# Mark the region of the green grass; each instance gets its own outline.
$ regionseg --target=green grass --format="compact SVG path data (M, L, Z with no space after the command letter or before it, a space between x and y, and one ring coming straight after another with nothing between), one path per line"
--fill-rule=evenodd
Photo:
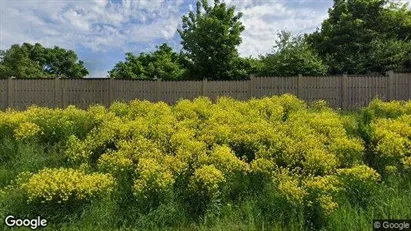
M220 207L221 212L218 214L213 213L207 214L198 221L193 221L188 214L184 210L183 206L173 203L161 206L147 214L142 215L129 216L129 220L119 220L125 217L117 215L119 211L131 211L134 207L124 208L120 208L116 202L112 200L100 201L85 206L75 213L70 213L60 214L60 217L64 217L64 222L58 224L50 222L46 230L134 230L213 230L217 231L230 230L276 230L280 231L293 230L314 230L301 220L292 217L288 222L279 222L288 213L284 208L276 208L270 215L269 211L262 209L260 204L257 198L244 200L236 205L225 205ZM411 205L409 202L411 198L411 185L408 181L408 184L393 187L381 186L378 191L376 199L369 207L363 208L346 203L340 206L340 208L327 219L324 226L317 230L371 230L372 219L398 219L411 217ZM59 212L63 213L63 209Z

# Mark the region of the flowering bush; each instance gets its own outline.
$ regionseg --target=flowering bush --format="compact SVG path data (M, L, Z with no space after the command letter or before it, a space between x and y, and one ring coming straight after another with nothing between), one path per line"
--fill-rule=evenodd
M196 193L209 197L213 197L219 190L220 185L226 181L224 174L213 165L205 165L200 168L196 169L192 177L191 178L191 182L190 186L194 193Z
M318 216L327 217L337 210L347 197L354 203L366 206L376 190L379 181L384 180L384 173L402 177L411 172L411 102L384 102L376 100L358 114L342 114L328 107L324 100L308 105L291 94L250 100L242 102L226 97L219 98L216 103L202 96L194 100L182 100L173 106L162 103L134 100L129 103L115 102L108 108L97 105L83 111L72 106L65 109L52 109L32 107L25 111L8 110L0 113L0 136L12 139L45 144L59 144L63 155L56 160L49 161L52 166L60 165L65 168L46 168L35 174L19 176L18 185L30 201L52 201L57 202L88 199L112 191L116 181L115 192L120 194L117 198L128 198L151 211L152 207L166 202L164 198L187 202L187 206L205 211L211 207L249 197L257 197L264 194L280 205L284 204L286 209L294 212L303 207L311 217Z
M381 178L379 174L373 169L365 165L358 165L351 168L337 170L337 176L341 184L342 189L346 194L349 199L354 203L366 206L368 202L372 200L372 197L376 191L377 184Z
M29 202L36 201L40 201L43 203L47 201L53 201L59 203L70 200L86 200L97 196L101 196L111 192L115 182L113 177L107 174L103 174L95 173L87 174L77 170L60 168L58 169L50 169L46 168L28 178L26 182L20 182L20 188L26 193Z
M173 173L170 170L162 168L162 167L155 159L149 158L144 158L139 161L137 166L136 173L137 176L133 187L135 196L146 198L149 197L152 193L158 194L165 193L170 190L171 190L174 183Z
M33 138L41 131L40 127L36 124L29 122L23 122L25 123L21 123L14 131L15 138L18 140L24 140L28 139Z

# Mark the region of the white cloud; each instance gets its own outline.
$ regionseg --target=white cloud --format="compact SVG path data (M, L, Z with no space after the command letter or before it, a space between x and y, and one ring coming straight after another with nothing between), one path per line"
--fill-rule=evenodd
M156 0L152 1L142 0L136 1L126 0L116 3L105 0L73 1L51 0L19 0L13 1L1 0L0 13L0 49L7 49L11 44L27 42L39 42L47 46L57 45L72 49L79 45L89 48L95 51L103 51L115 48L122 48L127 51L127 42L145 42L154 39L171 39L176 32L178 21L181 16L179 11L182 1L174 1Z
M277 33L281 30L288 30L295 34L300 34L306 32L315 30L327 16L327 12L326 9L321 11L310 8L305 8L304 5L295 5L292 7L286 4L291 2L303 4L303 1L296 1L274 0L270 1L246 0L226 0L225 2L231 5L235 5L237 11L243 12L243 16L241 20L246 28L242 35L243 41L239 48L239 51L242 56L257 56L261 54L271 53L274 42L277 38Z

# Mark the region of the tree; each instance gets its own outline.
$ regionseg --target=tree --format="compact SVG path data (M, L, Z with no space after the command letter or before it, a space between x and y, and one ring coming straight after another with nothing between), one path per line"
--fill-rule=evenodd
M12 45L10 49L0 52L0 76L5 77L14 76L18 78L45 78L56 77L79 78L85 77L88 73L82 61L78 60L77 56L74 51L62 49L56 46L53 48L46 48L37 42L34 46L28 43L23 43L21 46L17 44Z
M121 62L117 63L113 69L109 73L110 77L114 78L135 79L149 79L160 78L166 80L180 79L184 78L185 71L184 62L184 56L173 51L171 47L164 43L160 46L156 46L157 50L151 53L142 53L138 56L136 56L131 53L126 53L126 58L125 62Z
M209 6L206 0L197 1L196 12L191 11L187 16L182 16L182 29L179 29L178 31L182 39L181 43L183 47L183 51L187 56L191 62L190 69L191 74L197 78L220 79L236 79L243 76L237 76L238 72L244 72L247 70L236 70L236 67L241 66L239 57L237 47L242 41L240 34L245 29L240 20L242 13L235 13L235 7L228 8L225 3L222 3L218 0L214 0L214 6Z
M309 75L323 75L327 73L327 67L318 55L306 42L303 36L293 37L290 32L283 31L278 34L278 40L276 41L274 46L275 52L262 57L261 58L263 66L260 70L259 75L282 76L297 76L298 74Z
M372 48L369 56L370 64L370 69L380 73L384 73L388 71L393 70L397 72L411 72L411 42L406 42L399 40L391 39L386 40L376 40L372 42L371 46Z
M390 60L397 62L398 58L390 58L384 57L385 61L376 59L379 55L374 55L374 59L370 59L376 48L383 48L382 43L387 44L383 41L401 41L405 43L409 43L411 39L411 12L404 5L392 3L386 0L334 0L334 6L329 11L329 17L322 24L321 29L306 37L310 44L319 54L329 67L332 74L346 72L354 74L359 73L369 73L381 71L380 63L389 66L396 66L395 63L387 63L386 61ZM398 66L399 69L403 69L403 66ZM385 52L386 56L389 53Z

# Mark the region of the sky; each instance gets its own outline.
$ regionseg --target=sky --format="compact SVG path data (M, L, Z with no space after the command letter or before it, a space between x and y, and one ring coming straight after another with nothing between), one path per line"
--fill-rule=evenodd
M33 43L39 42L46 47L58 46L67 49L74 50L90 72L89 77L105 77L117 62L124 60L126 52L138 53L155 51L156 46L166 42L177 51L181 50L180 39L177 29L181 27L181 17L195 8L195 0L0 0L0 50L8 49L12 44ZM240 55L246 57L251 56L255 57L271 52L279 30L287 30L296 35L314 31L320 26L322 21L327 17L328 10L333 4L333 0L224 0L228 5L234 6L237 11L243 13L242 22L246 29L242 34L242 43L238 48ZM411 2L411 0L401 0Z

